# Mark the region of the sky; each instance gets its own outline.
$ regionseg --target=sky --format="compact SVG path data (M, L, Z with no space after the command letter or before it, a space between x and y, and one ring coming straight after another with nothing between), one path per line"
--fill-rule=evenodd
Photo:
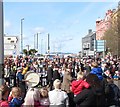
M39 52L44 54L47 50L47 36L49 32L50 38L50 52L63 52L78 53L82 48L82 37L86 36L88 34L88 30L91 29L95 32L95 22L98 18L102 18L103 19L107 10L117 8L117 2L66 2L53 2L55 1L49 2L21 2L10 2L6 1L5 3L4 1L4 31L6 35L17 36L21 37L20 36L20 27L21 19L24 18L23 23L23 43L24 48L27 48L26 45L30 45L30 48L34 48L34 35L36 35L38 31L39 33ZM35 49L36 47L36 39L35 41ZM104 1L106 0L102 0L100 1Z

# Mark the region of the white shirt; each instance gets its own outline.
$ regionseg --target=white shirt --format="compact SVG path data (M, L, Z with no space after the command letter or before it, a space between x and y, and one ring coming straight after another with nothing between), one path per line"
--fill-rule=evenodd
M64 105L62 107L66 105L68 106L69 105L68 102L68 97L67 93L63 91L60 89L55 89L51 91L50 90L48 94L49 96L50 105Z

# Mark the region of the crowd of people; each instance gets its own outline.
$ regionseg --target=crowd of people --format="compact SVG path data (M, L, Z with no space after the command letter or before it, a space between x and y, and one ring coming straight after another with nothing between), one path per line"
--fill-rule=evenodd
M118 86L114 84L114 81L116 81L120 80L120 59L112 56L107 55L105 58L93 58L89 57L85 58L73 57L68 56L67 58L56 56L56 57L52 59L46 58L37 58L30 56L18 56L15 58L5 58L4 63L4 83L0 88L0 93L1 98L0 103L0 107L22 107L26 106L35 107L80 107L84 106L87 107L108 107L112 106L116 107L120 107L120 90ZM25 84L30 82L29 81L25 79L25 75L32 71L39 75L40 79L39 83L34 87L29 87Z

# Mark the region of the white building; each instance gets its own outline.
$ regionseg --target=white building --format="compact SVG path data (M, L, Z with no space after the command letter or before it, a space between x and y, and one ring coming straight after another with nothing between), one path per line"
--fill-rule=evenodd
M18 36L4 36L4 54L5 56L12 55L18 55L19 53L19 40Z

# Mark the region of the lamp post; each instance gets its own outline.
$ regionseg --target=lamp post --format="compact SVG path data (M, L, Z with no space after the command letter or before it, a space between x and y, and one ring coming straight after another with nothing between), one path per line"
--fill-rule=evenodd
M21 21L21 53L23 50L23 24L24 18L22 18Z
M4 28L3 21L4 23L3 18L3 0L0 0L0 85L4 84L3 83L3 81L4 75L3 77L4 71ZM1 100L1 96L0 98Z
M48 32L48 54L50 54L50 36Z

